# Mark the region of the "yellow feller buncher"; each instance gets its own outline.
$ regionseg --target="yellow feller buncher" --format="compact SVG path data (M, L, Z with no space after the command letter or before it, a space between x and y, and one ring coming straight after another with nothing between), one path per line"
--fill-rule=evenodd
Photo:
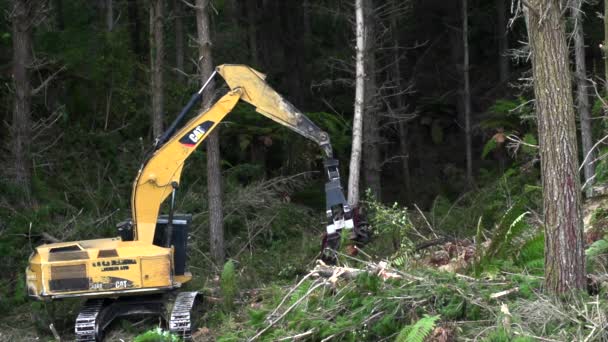
M103 330L117 317L146 314L157 315L163 318L169 330L187 339L192 335L191 311L198 293L177 291L193 277L186 269L187 251L187 235L192 215L174 215L174 200L185 161L235 106L240 99L256 107L257 112L316 142L325 154L324 167L328 180L325 186L326 195L327 233L324 238L325 256L331 259L339 245L341 229L354 229L352 235L356 239L365 238L365 232L354 227L353 214L344 197L338 169L338 161L334 159L329 137L302 113L284 99L265 82L265 75L245 65L221 65L186 105L166 132L157 139L153 149L142 165L134 182L131 201L132 218L118 226L119 237L48 244L39 246L31 256L26 271L27 290L30 297L41 300L81 297L87 298L76 319L75 330L77 341L99 341L103 339ZM182 127L178 128L188 112L201 98L205 88L217 73L223 77L230 90L206 111L201 112ZM168 215L159 215L161 204L170 197L170 208Z

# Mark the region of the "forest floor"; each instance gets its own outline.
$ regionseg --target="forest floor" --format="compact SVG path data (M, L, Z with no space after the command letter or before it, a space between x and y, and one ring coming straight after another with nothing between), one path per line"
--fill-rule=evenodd
M205 296L193 341L438 341L603 341L608 339L605 257L608 253L608 243L599 232L587 249L590 285L587 293L572 294L567 302L550 298L543 293L542 256L543 240L533 214L509 208L496 223L491 236L485 236L478 222L477 235L443 239L443 233L433 228L435 222L418 211L373 204L370 223L379 230L370 244L355 256L340 253L338 266L330 267L317 261L319 235L314 232L300 233L275 243L250 249L240 260L227 263L220 276L205 276L204 272L195 269L199 279L186 288L201 291ZM55 341L48 325L51 321L64 342L73 340L72 326L81 301L69 300L50 303L32 302L24 300L14 304L0 319L0 341ZM154 330L162 326L158 319L142 317L114 322L107 331L106 341L177 341L176 337L167 337ZM586 204L586 225L592 229L606 224L606 197Z

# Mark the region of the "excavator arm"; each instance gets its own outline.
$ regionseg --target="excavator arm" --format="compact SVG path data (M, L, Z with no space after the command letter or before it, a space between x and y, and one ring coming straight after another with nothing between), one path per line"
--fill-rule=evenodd
M326 205L328 245L332 250L338 247L340 230L353 228L352 212L345 199L341 185L337 159L333 159L333 153L328 134L318 128L313 122L280 95L265 82L265 76L252 68L242 65L220 65L200 91L193 95L189 102L166 132L158 139L153 153L143 164L133 185L132 200L132 214L135 239L149 243L153 242L160 206L178 188L183 166L185 161L235 106L240 99L255 106L257 112L285 126L299 134L317 143L325 153L324 166L328 180L325 187L326 193ZM187 113L201 97L205 87L216 74L222 75L231 90L217 101L207 110L201 112L178 130L177 127Z

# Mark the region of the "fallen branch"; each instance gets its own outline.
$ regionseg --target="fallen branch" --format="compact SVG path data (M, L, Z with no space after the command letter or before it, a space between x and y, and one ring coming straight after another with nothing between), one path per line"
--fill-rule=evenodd
M276 319L273 321L266 327L260 331L254 336L247 341L251 341L250 342L255 340L258 338L269 329L281 320L294 308L298 305L305 299L316 289L321 286L325 284L325 281L321 281L323 282L319 282L308 290L306 293L293 304L284 312Z
M53 243L57 243L61 242L61 240L53 236L48 233L44 232L42 232L41 235L43 240Z
M491 295L490 296L491 299L495 299L503 297L508 295L519 291L519 287L517 287L503 291L495 293Z
M289 340L290 341L294 341L303 337L305 337L314 333L315 331L315 329L314 328L307 331L306 332L291 336L286 337L276 340L277 341L285 341Z

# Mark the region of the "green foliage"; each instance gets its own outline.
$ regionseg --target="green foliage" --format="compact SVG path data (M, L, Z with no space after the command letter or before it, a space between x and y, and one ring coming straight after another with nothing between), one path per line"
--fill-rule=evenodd
M154 329L146 332L135 337L134 342L179 342L182 340L178 336L170 333L159 328Z
M365 204L368 209L368 219L373 228L374 234L379 235L390 236L392 240L392 244L397 247L393 252L391 260L394 265L401 267L405 265L411 256L415 245L410 236L413 227L409 217L409 213L406 207L402 207L395 203L391 206L387 206L374 199L369 190L366 193L366 199Z
M222 294L224 309L228 312L233 310L236 297L238 294L238 287L235 266L232 260L230 260L225 263L221 274L220 281L220 289Z
M521 247L516 257L516 262L518 265L523 267L533 274L542 274L544 270L544 245L545 241L543 232L540 232L535 236L525 242Z
M589 246L585 251L587 271L590 272L596 271L605 272L605 270L608 265L608 241L605 236L605 238L596 241Z
M485 159L489 153L493 151L498 146L496 140L493 138L491 138L491 139L487 141L483 148L481 157L483 158L481 159Z
M523 132L522 128L527 124L534 123L535 115L533 104L527 99L523 97L519 97L515 99L498 99L488 110L490 117L481 121L480 126L485 129L498 128L502 128L506 131L516 131Z
M432 332L435 327L436 322L440 319L440 316L433 316L425 315L425 316L412 325L404 327L400 332L394 342L423 342L428 335Z
M514 238L519 236L529 228L524 217L530 213L526 211L519 204L515 204L506 211L494 231L491 243L485 256L491 258L499 256L503 256L512 254L514 247L512 243Z

